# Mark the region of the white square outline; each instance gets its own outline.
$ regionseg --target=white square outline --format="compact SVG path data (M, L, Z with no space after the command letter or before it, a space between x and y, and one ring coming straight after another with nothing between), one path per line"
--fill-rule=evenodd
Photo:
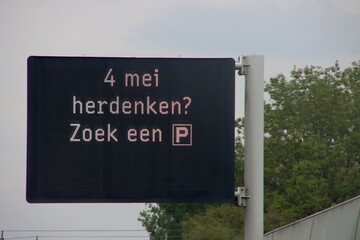
M192 146L192 124L173 124L172 127L172 145L175 146ZM179 143L175 143L175 127L179 127L177 126L181 126L185 127L183 126L189 127L190 131L190 143L183 144Z

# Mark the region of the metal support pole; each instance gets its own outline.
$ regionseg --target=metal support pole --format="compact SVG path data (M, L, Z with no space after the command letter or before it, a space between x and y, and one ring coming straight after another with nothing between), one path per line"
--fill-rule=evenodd
M242 57L242 63L245 76L245 127L244 131L245 143L245 184L249 196L252 196L246 201L245 214L245 240L261 240L263 239L264 183L264 141L264 70L264 56L256 55L251 56L246 56Z
M4 240L4 231L1 231L1 236L0 240Z

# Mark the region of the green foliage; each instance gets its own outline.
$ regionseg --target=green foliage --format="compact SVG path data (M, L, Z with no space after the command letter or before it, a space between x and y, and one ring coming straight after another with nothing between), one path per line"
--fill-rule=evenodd
M243 132L244 126L243 119L238 118L235 123L236 131L237 134L235 140L235 170L234 174L235 178L235 186L244 186L244 153L243 138L244 134Z
M360 152L358 152L360 127L360 62L356 62L351 68L341 71L337 63L332 67L323 69L318 67L306 67L302 69L294 69L291 73L291 80L287 81L283 75L272 78L265 88L270 95L271 101L265 105L265 191L266 231L293 221L360 194L359 174L360 174L359 162Z
M329 206L331 203L327 195L328 184L325 178L317 177L320 171L319 166L308 161L301 161L301 162L294 164L292 168L292 173L289 179L286 179L284 185L289 186L284 189L284 193L280 195L281 194L276 193L272 208L281 213L287 222L289 222L311 214Z
M144 210L140 212L140 217L137 219L142 222L144 226L150 235L150 239L166 239L167 233L163 226L165 226L168 224L168 220L167 220L163 209L161 209L157 204L153 204L149 203L151 204L147 204L147 209Z
M159 204L147 204L147 209L140 212L140 216L138 220L142 222L143 225L150 234L150 239L156 240L165 239L181 239L182 229L181 222L188 218L193 217L196 213L201 212L205 209L205 204L169 204L161 203Z
M183 239L193 239L198 240L202 239L207 240L243 240L243 233L242 229L243 223L243 209L235 206L236 205L223 204L221 205L212 205L207 207L204 212L200 213L192 218L188 219L182 223L183 227Z
M283 74L273 78L265 85L265 90L271 98L265 105L264 151L265 163L264 175L265 195L265 231L271 230L311 214L360 194L360 62L355 62L352 66L342 71L337 63L333 66L325 69L313 66L302 68L294 68L288 81ZM151 239L242 239L243 233L243 209L228 205L157 204L149 204L147 209L141 212L140 220L151 235ZM244 168L243 129L243 118L236 121L237 133L235 151L235 186L243 186Z

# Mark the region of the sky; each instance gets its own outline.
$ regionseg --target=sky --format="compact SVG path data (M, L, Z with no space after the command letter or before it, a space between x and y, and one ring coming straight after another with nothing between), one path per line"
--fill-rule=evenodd
M26 159L27 84L26 67L27 57L33 55L56 56L146 57L231 57L236 59L241 55L261 54L265 56L265 82L281 72L287 76L294 66L315 65L325 67L331 66L338 60L341 68L350 66L351 62L360 60L360 1L354 0L169 0L0 0L0 230L56 230L60 229L143 230L141 224L137 219L145 204L28 204L25 197ZM236 77L236 113L239 117L243 112L243 79ZM143 231L134 234L147 235ZM116 234L131 234L121 232Z

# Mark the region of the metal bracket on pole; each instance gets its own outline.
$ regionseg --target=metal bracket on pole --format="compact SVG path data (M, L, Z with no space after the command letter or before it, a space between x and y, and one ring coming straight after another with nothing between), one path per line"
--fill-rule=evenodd
M243 76L246 75L246 67L250 66L249 65L249 64L242 63L241 61L243 58L247 58L245 57L240 57L239 56L238 61L235 62L235 70L238 70L238 74L239 76Z
M237 206L242 207L246 207L246 202L249 197L250 199L250 196L247 196L247 194L246 187L237 187L235 193L236 200L237 204Z

